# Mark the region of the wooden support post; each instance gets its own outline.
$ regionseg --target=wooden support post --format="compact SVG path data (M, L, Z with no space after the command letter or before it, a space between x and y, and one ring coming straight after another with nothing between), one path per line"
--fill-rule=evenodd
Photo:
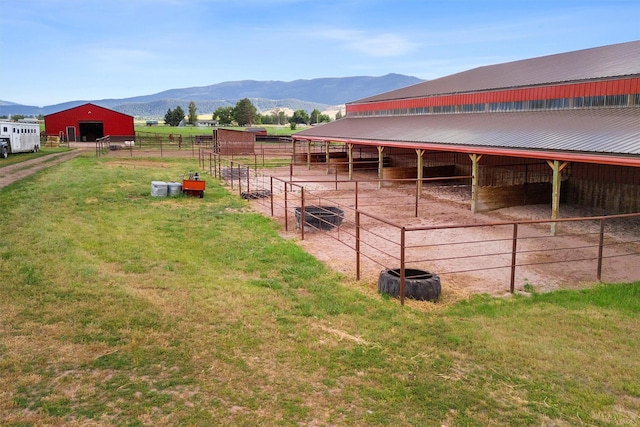
M420 197L422 195L423 177L423 158L422 158L425 150L421 149L416 149L417 159L417 197Z
M378 180L379 178L378 185L378 189L382 188L383 170L383 161L384 159L383 154L384 146L377 146L378 154Z
M477 213L478 185L478 173L479 169L478 164L483 155L473 154L468 154L472 162L472 186L471 205L471 209L472 213Z
M311 168L311 140L307 140L307 167L309 171Z
M558 219L560 200L561 176L561 172L570 162L565 162L561 164L560 161L556 160L553 161L547 160L548 165L553 169L552 199L552 206L551 219ZM557 234L557 223L552 221L551 226L551 235L554 236Z
M324 141L325 147L325 161L327 166L326 171L327 174L331 173L330 172L330 156L329 145L329 141Z
M348 163L349 161L348 170L348 179L352 181L353 175L353 152L354 144L350 143L347 144L348 152Z

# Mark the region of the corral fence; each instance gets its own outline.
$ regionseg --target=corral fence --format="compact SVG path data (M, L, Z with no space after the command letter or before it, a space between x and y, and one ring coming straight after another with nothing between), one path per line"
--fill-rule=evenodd
M409 268L427 269L445 277L485 282L487 292L495 291L495 287L508 284L508 292L515 292L517 283L527 282L527 277L533 274L556 275L582 282L602 280L604 272L610 275L616 271L618 259L640 256L640 239L635 235L620 236L620 223L627 220L640 221L640 214L636 214L462 224L420 225L419 216L428 216L430 199L420 195L421 185L434 186L443 184L467 189L469 176L426 177L420 182L415 179L341 179L336 165L320 165L300 171L293 158L270 164L267 156L255 155L253 159L229 158L202 149L199 155L200 166L212 176L222 180L243 198L252 200L267 213L282 223L285 231L295 229L304 241L306 234L319 234L339 242L353 258L353 269L357 280L361 279L365 263L369 268L400 269L400 300L404 304L405 271ZM384 218L377 213L382 204L393 207L395 218ZM555 222L563 225L555 235L550 235L549 226ZM340 214L339 225L326 219L337 210Z
M239 145L216 141L213 134L199 135L175 133L164 133L141 131L135 133L135 139L128 141L116 141L108 135L96 140L96 155L100 156L111 152L120 156L141 157L185 157L198 158L202 150L219 153L223 151L226 156L233 158L240 156L246 160L247 155ZM291 138L287 137L272 137L265 141L260 141L251 144L251 151L255 154L249 155L255 167L264 165L265 159L290 150Z
M199 149L215 150L215 145L212 135L185 135L177 133L165 134L167 133L141 132L136 132L135 139L122 141L113 141L109 135L96 140L96 155L98 156L107 154L109 152L116 152L120 154L125 154L131 157L137 156L184 157L198 158Z
M575 218L494 222L479 224L459 224L424 226L404 226L364 211L355 211L355 246L357 279L360 279L360 263L362 258L380 259L381 255L398 263L401 270L401 302L404 298L404 271L408 265L431 265L442 277L475 273L488 273L479 276L488 276L501 283L509 283L509 292L515 293L516 271L533 267L556 270L575 270L587 282L589 277L602 281L603 261L624 257L637 257L640 253L638 247L639 239L633 238L621 241L607 234L607 225L619 220L631 218L640 219L640 214L629 214ZM597 226L582 232L569 231L564 234L545 235L538 226L552 223L578 224L583 223L593 223ZM381 234L375 224L385 224L387 232ZM457 232L466 229L465 233Z
M100 156L106 154L108 151L111 144L110 136L107 136L96 139L95 149L96 153L96 156Z

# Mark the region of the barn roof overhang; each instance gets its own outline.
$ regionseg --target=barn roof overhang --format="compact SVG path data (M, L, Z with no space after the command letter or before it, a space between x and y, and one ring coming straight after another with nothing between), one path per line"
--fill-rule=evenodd
M437 115L346 118L302 131L292 135L294 140L328 141L366 145L516 157L640 167L640 107L602 109L493 113L441 114Z

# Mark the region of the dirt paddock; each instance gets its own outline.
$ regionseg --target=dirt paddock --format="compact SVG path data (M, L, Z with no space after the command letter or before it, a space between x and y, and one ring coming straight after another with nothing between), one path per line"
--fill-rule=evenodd
M496 296L510 295L513 225L413 231L406 233L405 263L407 267L424 269L440 275L443 290L441 300L453 301L474 293L485 293ZM518 231L518 257L514 280L515 291L520 292L583 288L597 284L597 251L600 221L559 222L556 237L551 235L550 224L520 225ZM415 216L415 185L385 185L380 189L372 183L359 186L359 210L408 228L456 224L479 225L500 222L550 219L551 205L520 206L473 214L470 209L470 187L462 185L426 185L420 198L418 217ZM308 252L334 270L350 278L356 278L355 214L352 190L336 190L334 182L318 182L334 179L323 170L296 166L293 179L305 187L305 205L315 204L340 206L345 212L343 225L330 231L305 230L304 239L294 221L293 210L297 200L288 194L288 231L281 232L286 238L293 239ZM640 217L610 221L605 228L605 246L601 280L610 283L640 281ZM377 281L380 271L386 268L399 268L399 230L381 222L361 219L360 287L372 293L377 291ZM587 217L611 214L562 204L560 218ZM273 191L274 219L285 225L284 191ZM266 215L271 216L271 201L267 199L251 200L252 208ZM263 173L288 181L289 170L272 170ZM266 180L253 178L251 184L254 188L267 185ZM354 180L372 178L355 175ZM346 180L346 174L337 178ZM233 191L239 191L237 184Z

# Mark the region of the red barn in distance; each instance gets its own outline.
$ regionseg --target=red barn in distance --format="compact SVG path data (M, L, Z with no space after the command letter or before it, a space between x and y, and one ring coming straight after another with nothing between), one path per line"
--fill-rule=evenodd
M111 141L135 140L135 133L133 117L94 104L88 103L54 113L45 116L45 132L47 136L62 136L69 141L91 142L105 136L110 136Z

